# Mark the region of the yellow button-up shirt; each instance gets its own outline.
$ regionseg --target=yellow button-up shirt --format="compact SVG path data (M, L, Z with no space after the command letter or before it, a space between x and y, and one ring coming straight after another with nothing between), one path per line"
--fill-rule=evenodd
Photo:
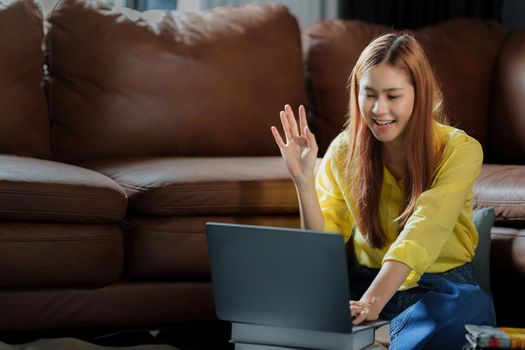
M354 248L357 261L362 265L372 268L380 268L386 260L400 261L410 267L412 271L399 289L405 290L416 286L421 275L426 272L443 272L472 261L474 251L478 241L478 234L472 220L472 188L475 180L480 172L483 156L482 148L478 142L461 130L436 123L438 136L444 144L443 152L431 188L421 194L414 211L401 232L394 220L401 214L404 203L403 184L395 179L385 166L380 198L379 219L388 242L383 249L371 248L355 224L354 215L357 211L357 201L349 194L349 189L344 187L345 159L348 155L348 134L344 131L333 140L322 161L316 176L316 189L325 223L324 231L342 233L346 243L354 231Z

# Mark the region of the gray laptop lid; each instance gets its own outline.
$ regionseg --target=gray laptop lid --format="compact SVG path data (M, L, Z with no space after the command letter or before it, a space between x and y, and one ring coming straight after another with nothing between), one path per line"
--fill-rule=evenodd
M352 327L349 305L349 289L345 246L342 235L292 229L232 224L207 223L206 230L214 291L216 312L219 319L236 322L344 333L351 333Z

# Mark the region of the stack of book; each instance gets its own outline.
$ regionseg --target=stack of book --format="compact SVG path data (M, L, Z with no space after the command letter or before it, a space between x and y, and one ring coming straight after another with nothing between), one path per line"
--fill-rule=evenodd
M525 328L509 328L501 327L499 328L488 326L465 325L467 343L464 347L464 350L473 349L525 349Z

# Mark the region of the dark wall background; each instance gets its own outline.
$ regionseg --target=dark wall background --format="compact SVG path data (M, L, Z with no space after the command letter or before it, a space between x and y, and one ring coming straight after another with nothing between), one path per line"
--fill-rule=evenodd
M344 0L339 2L340 17L346 19L358 19L384 25L398 29L415 29L442 21L460 17L469 17L494 20L505 25L509 30L525 26L525 1L521 0L428 0L424 1L418 0Z
M502 23L509 29L525 28L525 1L521 0L504 0L502 7Z

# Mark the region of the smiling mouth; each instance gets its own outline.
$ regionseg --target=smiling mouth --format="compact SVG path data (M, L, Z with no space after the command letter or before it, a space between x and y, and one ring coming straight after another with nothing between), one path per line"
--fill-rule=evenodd
M395 120L381 120L373 119L374 123L378 125L383 126L389 125L395 122Z

